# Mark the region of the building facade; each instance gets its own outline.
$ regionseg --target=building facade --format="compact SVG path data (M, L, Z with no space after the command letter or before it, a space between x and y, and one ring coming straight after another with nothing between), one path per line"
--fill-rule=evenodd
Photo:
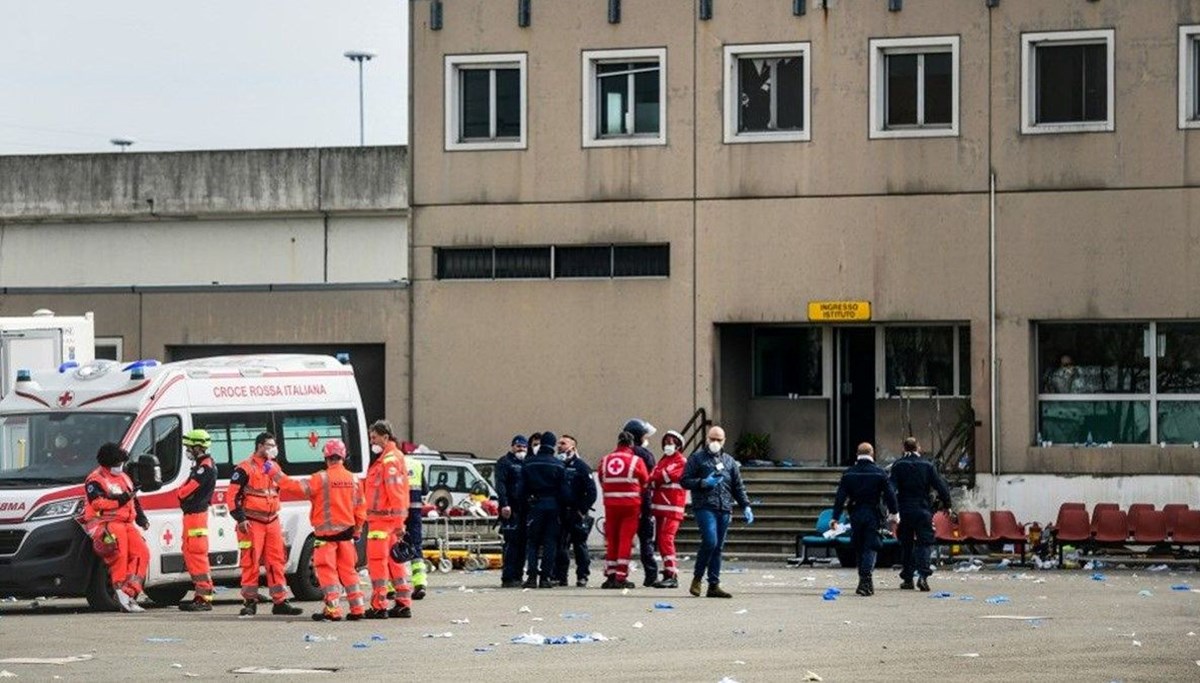
M663 427L680 426L700 406L737 435L770 434L774 458L814 464L844 463L858 441L872 441L891 456L909 431L977 476L974 494L982 505L1004 505L1040 519L1052 517L1051 499L1193 501L1200 487L1200 276L1193 253L1200 237L1200 99L1200 1L1154 0L955 0L888 3L853 0L563 0L514 3L481 0L410 2L413 331L413 429L420 438L485 452L502 450L512 432L548 427L577 432L587 453L604 453L624 418L640 415Z
M405 147L321 149L0 157L0 316L21 316L43 307L64 315L94 311L100 358L177 360L228 353L277 352L349 353L370 419L390 416L404 432L408 432L409 364L408 218Z

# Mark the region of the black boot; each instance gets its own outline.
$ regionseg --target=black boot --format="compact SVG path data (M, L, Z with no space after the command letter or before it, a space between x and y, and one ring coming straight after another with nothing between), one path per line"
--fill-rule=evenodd
M411 607L405 607L397 604L387 611L389 618L412 618Z
M931 590L927 580L927 576L920 576L917 581L917 587L920 591L924 592L928 592Z
M872 595L871 579L868 577L860 577L855 593L861 596L868 597Z
M669 589L678 588L679 584L676 576L664 576L661 580L656 582L652 587L663 589Z
M275 604L272 607L272 615L295 616L302 614L303 610L300 608L292 605L286 600Z
M658 572L657 571L653 572L647 572L644 578L643 586L648 587L654 587L658 580Z
M243 606L238 614L241 616L246 617L255 615L257 610L257 601L253 600L245 600Z
M902 579L902 583L900 584L899 589L904 590L914 590L915 587L912 579Z

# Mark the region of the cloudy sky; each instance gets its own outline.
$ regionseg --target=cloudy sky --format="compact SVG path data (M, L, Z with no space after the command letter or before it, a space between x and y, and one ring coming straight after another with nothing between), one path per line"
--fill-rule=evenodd
M347 49L368 49L378 56L365 66L366 144L396 144L406 142L407 0L0 0L0 155L111 151L110 137L128 137L137 141L132 150L224 149L353 145L358 143L358 87L357 66L342 56Z

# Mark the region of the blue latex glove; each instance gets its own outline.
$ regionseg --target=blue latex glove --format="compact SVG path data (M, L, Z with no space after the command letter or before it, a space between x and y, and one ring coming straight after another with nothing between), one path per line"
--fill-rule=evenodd
M743 514L746 524L749 525L753 524L754 520L754 516L752 510L750 506L746 506L743 510Z
M718 484L721 478L718 475L714 473L705 478L702 482L704 488L712 488Z

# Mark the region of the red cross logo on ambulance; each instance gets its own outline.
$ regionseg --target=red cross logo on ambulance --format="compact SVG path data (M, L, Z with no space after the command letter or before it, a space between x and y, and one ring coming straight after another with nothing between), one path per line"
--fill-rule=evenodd
M175 536L172 531L171 526L165 526L160 538L162 548L167 549L171 548L175 539Z
M69 406L73 401L75 397L73 392L69 390L65 391L58 397L57 402L59 406L64 408Z
M314 431L310 431L310 432L307 438L309 444L311 448L315 449L319 441L319 435Z

